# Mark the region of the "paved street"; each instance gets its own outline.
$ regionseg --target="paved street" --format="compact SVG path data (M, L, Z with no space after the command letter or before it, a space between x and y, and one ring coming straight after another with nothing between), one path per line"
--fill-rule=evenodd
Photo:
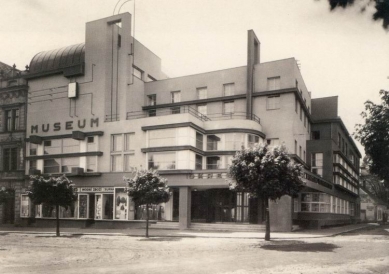
M330 236L329 232L324 230L315 237L307 238L303 232L292 238L274 237L281 234L274 233L272 242L266 242L261 239L240 236L232 237L233 233L224 233L231 237L220 237L223 233L210 233L189 232L182 234L178 231L170 231L168 236L164 231L151 230L151 234L156 236L148 239L137 236L126 236L122 234L109 234L101 235L65 233L59 239L51 233L39 232L34 233L22 232L0 232L0 273L165 273L218 273L228 274L277 273L389 273L389 225L384 226L372 226L335 236Z

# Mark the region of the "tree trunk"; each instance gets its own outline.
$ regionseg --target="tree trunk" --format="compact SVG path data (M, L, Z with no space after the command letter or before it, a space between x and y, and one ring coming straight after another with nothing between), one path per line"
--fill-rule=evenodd
M265 205L266 211L265 216L266 214L266 226L265 239L266 241L270 241L270 220L269 207L269 203L268 198L265 198Z
M59 205L56 205L56 236L58 237L60 236L59 223Z
M147 203L146 208L146 238L150 237L149 236L148 230L149 228L149 206Z

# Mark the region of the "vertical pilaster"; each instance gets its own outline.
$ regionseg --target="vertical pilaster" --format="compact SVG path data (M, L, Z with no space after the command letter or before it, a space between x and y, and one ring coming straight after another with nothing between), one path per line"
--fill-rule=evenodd
M191 223L191 191L190 187L180 187L179 190L179 228L182 229L187 229L190 227Z

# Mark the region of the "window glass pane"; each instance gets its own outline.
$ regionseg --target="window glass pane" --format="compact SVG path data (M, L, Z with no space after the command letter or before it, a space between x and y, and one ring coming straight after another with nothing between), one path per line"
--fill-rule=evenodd
M87 168L86 172L97 172L97 156L88 156L87 159Z
M132 133L128 133L124 135L125 141L125 151L134 150L134 146L133 142L134 134Z
M123 171L123 168L122 155L112 155L111 158L111 171Z
M20 216L23 217L30 217L30 200L28 196L26 195L22 195L21 198L21 207Z
M147 96L148 100L148 105L151 106L155 106L156 104L156 94L152 94L154 95L149 95Z
M220 147L221 139L221 135L216 135L216 134L214 135L207 135L207 150L217 150L221 149Z
M172 92L171 95L171 102L174 103L181 102L181 92L179 91L174 91L176 92Z
M111 151L122 151L123 149L123 145L122 134L115 134L117 135L112 135L112 136L111 143L112 141Z
M203 150L203 134L202 134L198 132L196 132L196 148Z
M226 134L225 135L225 150L239 150L244 146L245 134L241 133L228 133Z
M48 159L44 160L44 168L43 173L60 173L60 159Z
M224 114L234 113L234 103L233 101L231 102L225 102L224 104L224 108L223 110Z
M114 204L115 211L115 219L123 220L127 220L128 218L128 196L124 188L116 188L115 191L115 201L114 199L115 205Z
M79 157L74 157L70 158L62 158L62 163L61 172L64 173L70 173L72 168L75 167L79 167Z
M38 145L36 144L30 143L29 146L29 154L30 156L37 155L37 151Z
M267 86L268 90L275 90L280 89L280 77L271 77L273 78L268 78L267 81Z
M230 83L228 84L224 84L224 96L229 96L234 95L235 91L235 87L234 83Z
M148 163L149 169L168 170L175 169L175 153L149 153L148 158Z
M124 157L124 171L132 171L133 168L132 167L134 166L133 159L133 154L125 154Z
M195 162L196 160L195 166L196 164L195 169L198 170L202 170L202 165L203 157L201 155L197 155L196 153L196 155Z
M212 157L207 157L206 160L206 168L209 169L219 169L221 168L221 164L220 157L216 156Z
M88 195L79 195L78 198L78 218L79 218L83 219L88 218Z

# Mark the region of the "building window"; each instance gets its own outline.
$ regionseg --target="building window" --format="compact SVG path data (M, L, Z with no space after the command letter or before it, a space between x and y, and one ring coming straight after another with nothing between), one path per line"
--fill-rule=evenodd
M311 134L312 136L312 140L320 140L320 131L312 131Z
M280 96L278 95L276 96L271 96L267 97L267 110L279 109L280 107Z
M202 165L203 157L200 155L196 154L195 161L195 169L198 170L202 170Z
M221 139L220 136L216 135L207 135L207 150L209 151L216 150L220 149L219 144L221 143Z
M67 173L71 173L73 167L79 167L80 162L80 158L78 157L70 157L68 158L60 158L46 159L44 160L43 173L48 174Z
M230 83L228 84L224 84L223 86L224 96L231 96L235 94L235 85L234 83Z
M198 99L207 99L207 87L203 87L201 88L197 88L197 95Z
M297 97L295 99L295 112L298 113L298 109L299 103Z
M5 110L6 127L6 131L14 131L19 129L19 117L20 113L19 109L11 109L9 110Z
M240 150L245 144L245 134L241 133L228 133L226 134L225 135L225 150Z
M37 146L37 144L29 143L29 154L30 156L34 156L37 155L38 144Z
M203 105L197 105L197 112L199 112L201 114L206 116L207 114L207 105L205 104L201 104Z
M176 155L173 151L173 153L148 153L148 167L149 169L160 170L171 170L176 169Z
M175 92L171 92L171 103L176 103L181 102L181 92L179 91L173 91Z
M156 94L151 94L153 95L149 95L147 96L148 102L148 106L155 106L156 104Z
M154 109L148 111L148 116L151 117L155 117L156 115L156 110Z
M3 170L6 171L16 171L18 168L18 148L14 147L15 148L4 148L3 151Z
M302 106L300 106L300 119L302 122L302 118L303 110Z
M302 193L301 196L301 211L304 212L315 212L326 213L330 212L331 208L330 207L330 195L323 193Z
M302 155L302 148L303 147L299 146L299 156L301 159Z
M203 134L202 134L198 132L196 132L196 148L197 148L201 150L203 150Z
M133 139L134 137L134 133L127 133L123 134L115 134L111 135L111 171L115 172L126 171L131 171L134 163L131 161L134 154L134 143Z
M136 67L134 65L133 70L133 75L142 80L143 71L142 71Z
M171 113L172 114L180 114L181 112L180 111L180 107L172 107L171 109L170 107Z
M231 101L227 102L223 102L223 114L230 114L234 113L234 101Z
M22 194L21 197L20 218L21 217L30 217L30 215L31 203L29 198L28 195Z
M248 147L254 147L254 145L259 143L260 141L260 137L256 135L250 134L248 134Z
M206 168L207 170L212 169L219 169L221 168L221 164L220 157L216 156L211 156L213 157L207 157L206 160Z
M97 172L97 156L88 156L86 160L87 160L87 165L86 172Z
M270 90L276 90L280 89L280 77L278 76L279 77L275 77L267 78L267 89Z
M313 153L312 156L312 171L313 173L318 175L321 176L323 175L323 153Z

